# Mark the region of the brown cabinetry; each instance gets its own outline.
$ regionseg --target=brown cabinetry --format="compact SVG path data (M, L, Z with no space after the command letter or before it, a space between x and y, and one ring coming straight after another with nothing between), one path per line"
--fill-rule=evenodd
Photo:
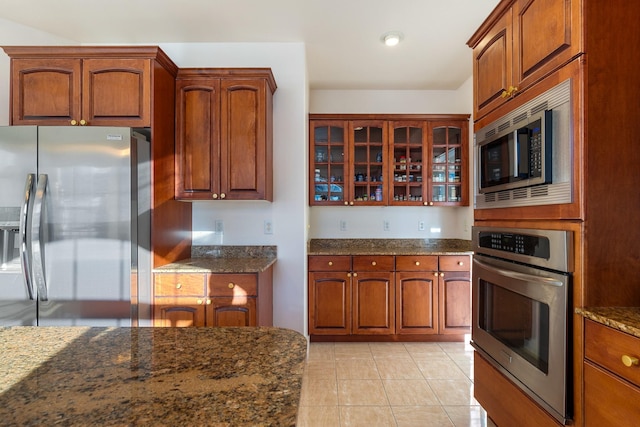
M56 48L46 49L37 47L27 48L14 48L8 47L4 50L13 58L11 65L11 125L86 125L109 126L146 127L151 126L151 103L152 59L137 57L139 50L131 49L92 49Z
M232 274L220 273L209 274L155 273L154 325L179 327L186 326L272 326L272 315L271 268L261 273L237 273Z
M317 205L378 206L391 205L450 205L454 206L468 205L468 115L364 115L350 114L338 115L316 114L310 116L310 205Z
M178 73L176 88L176 198L188 200L272 200L272 98L276 85L270 69L181 69Z
M473 51L474 83L474 119L477 120L520 93L526 88L568 62L583 51L581 32L582 25L581 0L517 0L502 2L468 42Z
M309 259L309 333L312 337L327 336L352 336L355 340L359 336L384 336L388 339L404 340L419 335L425 336L462 335L469 333L471 307L470 264L468 255L401 255L397 256L383 255L355 255L351 256L311 255Z
M585 395L585 426L635 426L640 418L640 338L613 329L590 320L585 320L585 354L584 373Z

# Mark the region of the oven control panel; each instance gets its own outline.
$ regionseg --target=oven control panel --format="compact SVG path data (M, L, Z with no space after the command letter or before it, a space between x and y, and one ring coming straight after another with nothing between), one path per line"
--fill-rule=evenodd
M478 234L478 242L480 248L486 248L509 253L526 255L546 259L550 258L550 250L549 239L543 236L489 231L485 231Z

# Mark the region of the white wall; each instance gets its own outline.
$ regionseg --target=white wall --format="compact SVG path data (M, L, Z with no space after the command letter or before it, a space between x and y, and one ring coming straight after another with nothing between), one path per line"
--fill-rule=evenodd
M473 222L473 207L428 207L414 206L408 207L398 206L376 207L331 207L315 206L310 208L309 223L309 238L453 238L470 239L470 229ZM472 81L470 77L457 91L383 91L321 90L311 91L309 112L314 113L387 113L422 114L470 114L472 110ZM470 154L473 140L472 129L472 120L469 124ZM418 225L420 221L425 221L425 231L419 231ZM340 231L340 221L346 221L346 231ZM383 227L384 220L389 222L389 231L385 231ZM471 177L472 168L470 164L469 173Z

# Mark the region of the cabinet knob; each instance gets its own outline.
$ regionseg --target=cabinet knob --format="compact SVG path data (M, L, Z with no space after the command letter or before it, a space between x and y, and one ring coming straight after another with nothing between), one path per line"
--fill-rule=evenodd
M437 277L438 276L438 272L434 272L434 276Z
M75 120L71 120L70 123L72 126L75 126L79 123Z
M215 193L213 195L212 193L212 198L214 199L218 199L218 195L219 194Z
M344 201L344 205L347 206L349 205L349 202L348 201Z
M221 193L220 197L221 199L225 199L226 198L226 194L225 193Z
M333 264L332 260L331 262L330 260L328 263L329 266L332 266Z
M347 273L347 277L351 277L352 276L351 273Z
M377 262L376 261L372 261L371 264L372 266L376 266L377 264Z
M212 303L211 299L207 299L206 301L206 305L210 305Z
M359 275L357 273L353 273L353 277L357 277Z
M79 123L81 126L84 126L88 123L83 119L81 119Z
M635 356L623 355L621 359L623 364L627 367L637 366L640 364L640 360L636 357Z
M433 202L431 202L433 201L429 202L429 206L433 206Z
M440 273L440 277L444 277L446 275L444 273Z
M507 91L505 90L503 90L500 96L502 97L500 98L507 98L509 96Z
M461 261L460 260L457 264L460 266L463 266L465 264Z
M428 206L429 204L430 203L426 201L424 202L423 203L424 206Z
M228 286L229 289L233 289L235 285L233 284L235 283L229 283Z
M353 206L354 204L354 202L352 201L348 203L350 204L348 205Z
M202 305L203 304L203 300L201 299L197 299L197 303L198 305Z
M180 283L176 283L176 289L180 289L182 288L182 284Z
M418 262L417 260L415 263L416 266L419 266L420 264L419 260Z

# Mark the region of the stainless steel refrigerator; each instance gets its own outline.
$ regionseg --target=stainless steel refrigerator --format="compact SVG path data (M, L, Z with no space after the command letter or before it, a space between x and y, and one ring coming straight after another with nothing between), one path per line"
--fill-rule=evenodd
M0 326L21 325L50 325L128 326L143 325L150 317L150 294L151 266L150 243L150 204L151 200L150 143L144 135L130 128L94 127L0 126L0 243L1 247L0 284Z

